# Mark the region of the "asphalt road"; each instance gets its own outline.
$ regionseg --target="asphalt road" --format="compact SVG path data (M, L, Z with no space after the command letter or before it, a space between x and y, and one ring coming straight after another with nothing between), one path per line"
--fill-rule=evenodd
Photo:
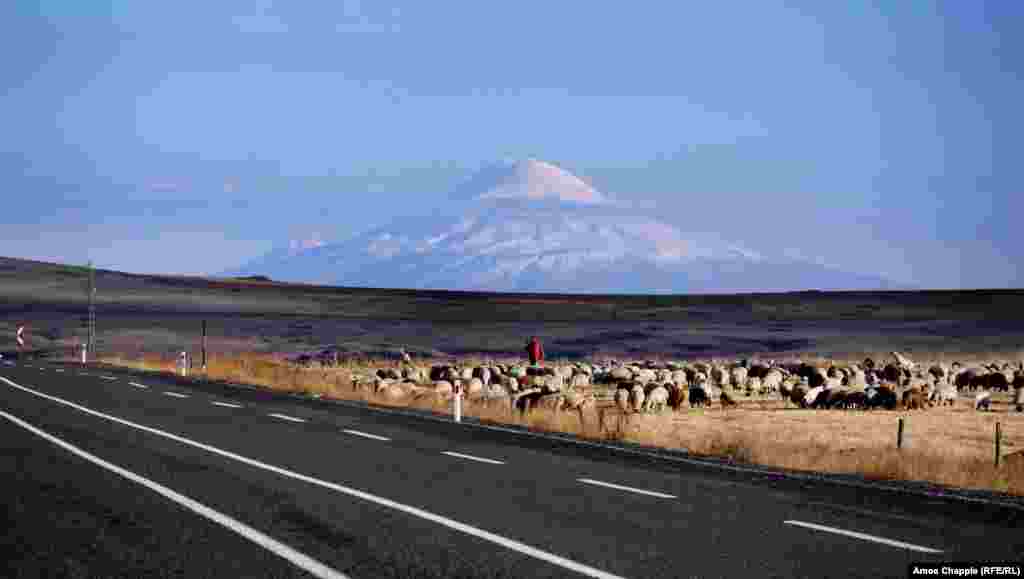
M238 389L183 385L171 378L138 378L126 372L32 362L0 367L0 514L5 532L0 548L0 574L13 577L311 577L905 577L910 562L949 561L1019 562L1024 558L1024 516L1009 509L952 503L818 483L766 479L705 467L648 460L504 433Z

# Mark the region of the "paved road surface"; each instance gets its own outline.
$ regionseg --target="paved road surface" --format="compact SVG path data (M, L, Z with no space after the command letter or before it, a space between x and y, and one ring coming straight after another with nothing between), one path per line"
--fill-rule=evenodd
M182 386L169 378L138 378L123 372L33 362L0 368L0 474L4 481L0 513L6 536L0 544L0 573L5 576L308 577L905 577L910 561L1018 561L1024 558L1024 519L1013 511L786 480L768 481L737 473L579 449L526 437L236 389Z

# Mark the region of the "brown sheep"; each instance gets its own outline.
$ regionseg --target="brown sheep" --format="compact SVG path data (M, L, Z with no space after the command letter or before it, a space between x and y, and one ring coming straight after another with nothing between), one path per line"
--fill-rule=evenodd
M806 406L804 401L807 393L807 390L803 386L797 385L792 388L790 393L789 400L794 404L802 408Z
M668 404L670 408L677 411L682 409L687 397L687 388L683 385L667 383L663 386L669 391L669 397Z
M861 391L854 391L848 393L845 400L846 408L851 409L861 409L865 408L867 402L865 393Z
M924 394L920 389L915 387L905 391L902 396L902 407L907 410L924 409L927 407L927 399Z
M828 402L828 408L837 409L844 409L847 407L848 393L842 390L836 390L832 392Z
M724 408L733 407L739 405L723 390L720 394L719 398L721 406Z

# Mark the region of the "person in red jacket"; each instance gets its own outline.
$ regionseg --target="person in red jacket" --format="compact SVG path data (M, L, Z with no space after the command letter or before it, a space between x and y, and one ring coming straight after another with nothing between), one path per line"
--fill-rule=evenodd
M544 351L540 342L536 336L533 336L526 346L525 349L529 357L530 363L532 365L536 365L543 362L544 358Z

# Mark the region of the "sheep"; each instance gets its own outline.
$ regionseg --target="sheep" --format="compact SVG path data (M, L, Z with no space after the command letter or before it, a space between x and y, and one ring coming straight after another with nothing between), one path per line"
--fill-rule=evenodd
M633 387L629 390L629 401L634 411L638 413L642 411L645 398L645 392L643 387L644 386L638 383L634 383Z
M866 374L863 369L856 365L855 365L850 369L850 373L845 380L845 385L855 388L864 388L867 384L867 379Z
M691 407L706 406L710 406L710 401L708 397L707 392L702 386L691 386L689 390L689 399Z
M975 409L979 411L985 410L986 412L991 410L991 391L982 391L976 395L975 400Z
M909 370L895 364L888 364L882 369L881 376L885 381L899 384L903 384L909 380L911 376Z
M805 408L809 407L816 408L819 400L826 401L828 397L826 389L822 386L816 386L807 391L803 399L801 406ZM825 393L823 398L822 395L823 391Z
M766 372L761 379L762 383L762 387L766 393L771 393L778 390L783 381L784 377L780 370L773 368Z
M948 383L949 375L949 371L942 365L933 365L928 369L928 373L932 376L935 382L941 382Z
M902 405L905 410L925 409L927 400L921 389L916 388L912 388L905 391L902 396Z
M966 389L973 391L980 388L984 388L987 384L986 372L982 368L976 367L969 367L961 370L954 376L954 383L958 389Z
M687 390L683 385L675 383L666 383L665 386L669 394L668 404L671 409L678 411L682 409L687 397Z
M751 396L754 392L758 392L758 394L761 394L761 378L755 376L750 378L746 379L746 388L744 388L746 396Z
M988 373L986 383L987 389L992 390L996 390L1005 392L1009 390L1009 386L1013 379L1013 378L1002 371L992 371Z
M807 395L807 389L803 386L798 384L793 387L790 394L789 399L793 404L801 408L805 407L804 401Z
M883 386L873 387L866 390L867 408L883 408L889 410L895 409L897 405L897 399L896 394L889 386L881 385Z
M846 396L845 404L846 408L862 409L865 408L867 400L866 393L862 391L851 391Z
M723 408L733 407L738 405L737 401L736 403L724 390L719 394L719 399L720 403Z
M491 376L491 372L489 368L483 367L477 367L472 369L471 377L479 379L484 386L490 383Z
M611 380L618 381L628 381L633 379L633 372L629 368L622 366L614 368L610 373Z
M664 411L667 405L669 397L669 392L664 386L656 386L647 394L645 403L644 404L644 412L660 412Z
M946 384L934 389L933 390L930 395L930 399L933 404L945 405L947 404L951 406L953 405L958 395L956 388Z
M841 390L836 390L831 392L828 402L827 407L834 409L844 409L847 407L848 399L848 392Z
M630 390L625 388L620 388L616 390L615 399L616 404L621 411L625 414L631 413L631 408L629 399L630 395Z

